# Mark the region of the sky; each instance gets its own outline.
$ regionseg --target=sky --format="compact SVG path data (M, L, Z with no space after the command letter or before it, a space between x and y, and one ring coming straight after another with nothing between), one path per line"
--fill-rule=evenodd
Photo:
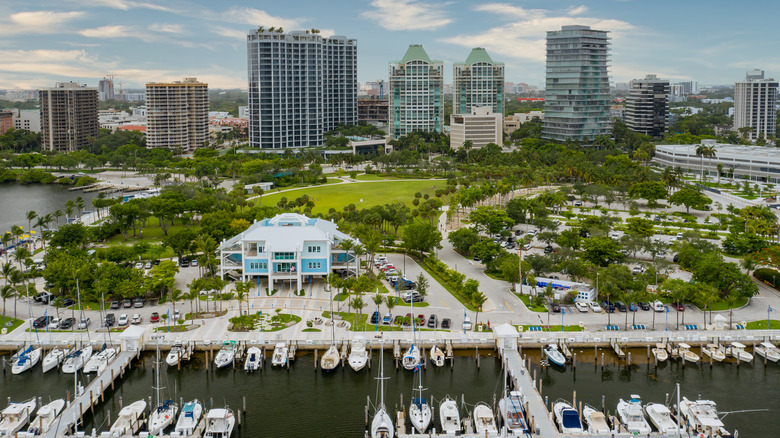
M611 81L624 82L652 73L673 81L695 80L701 85L733 84L753 68L765 69L768 77L780 78L780 67L775 30L780 3L770 1L672 0L545 0L481 2L457 0L314 0L280 1L126 0L33 0L1 2L0 9L0 89L51 87L57 81L77 81L94 87L104 75L112 74L124 89L142 88L146 82L179 80L184 77L196 77L214 88L246 88L246 33L258 26L281 26L287 31L319 28L323 35L344 35L358 40L358 81L363 82L387 78L387 62L402 58L409 44L422 44L431 58L445 61L445 82L451 82L453 62L464 62L472 47L485 47L495 61L504 61L506 82L523 82L540 87L544 83L545 32L576 23L611 32Z

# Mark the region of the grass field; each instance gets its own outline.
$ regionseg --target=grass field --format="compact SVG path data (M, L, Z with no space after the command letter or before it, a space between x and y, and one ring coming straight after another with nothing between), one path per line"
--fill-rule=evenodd
M395 181L337 184L296 189L281 193L270 193L262 197L262 205L275 205L283 197L292 200L307 194L315 204L314 213L327 213L330 208L334 208L341 212L346 205L353 204L358 208L369 208L374 206L402 202L410 205L416 192L433 196L436 189L444 189L447 181L441 180L417 181L400 181Z
M546 313L548 311L546 307L544 306L533 306L530 301L530 297L528 295L520 294L516 294L518 297L525 305L528 309L534 312L542 313Z
M752 330L767 329L767 320L761 320L757 321L748 322L745 329ZM780 321L776 320L770 320L769 323L770 323L769 328L772 329L780 329Z

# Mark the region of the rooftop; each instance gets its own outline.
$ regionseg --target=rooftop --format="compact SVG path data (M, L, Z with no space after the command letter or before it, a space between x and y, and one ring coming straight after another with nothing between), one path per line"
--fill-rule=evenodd
M421 44L414 44L409 46L403 58L399 61L393 61L396 63L405 64L412 61L423 61L427 63L443 63L439 60L431 60Z
M470 66L477 63L486 63L494 65L503 65L503 62L494 62L486 50L486 49L479 47L472 49L472 50L464 63L454 63L457 65L466 65Z
M268 248L275 252L285 251L285 252L301 250L300 243L307 241L328 241L335 245L342 241L353 240L349 235L339 231L336 224L326 220L315 218L310 218L306 216L294 213L284 213L271 218L256 222L245 231L220 244L220 249L226 249L242 241L258 242L263 241Z

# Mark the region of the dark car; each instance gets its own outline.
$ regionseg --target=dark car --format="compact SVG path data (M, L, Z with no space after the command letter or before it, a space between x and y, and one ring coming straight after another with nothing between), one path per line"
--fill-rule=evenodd
M64 330L66 330L72 328L76 321L76 319L72 317L70 317L65 319L59 324L59 329Z
M133 303L132 299L124 299L122 303L123 308L131 308L133 307Z
M62 307L67 307L71 306L76 303L75 302L73 299L69 298L63 298L65 299L61 299L59 306Z
M436 328L438 323L438 319L436 315L434 314L432 314L429 318L428 323L429 324L427 324L429 328Z
M189 260L185 259L182 259L180 262L180 266L183 267L189 267Z
M647 311L650 310L650 306L649 303L640 301L638 303L639 309L640 307L643 311Z
M673 258L673 262L675 263L679 263L679 254L675 254Z
M150 322L155 323L159 322L160 321L160 317L158 312L153 312L151 315Z
M681 312L685 310L684 307L684 305L678 302L675 302L671 304L676 310Z
M140 298L136 298L133 302L133 306L136 308L142 308L146 304L146 300L144 298L138 297Z
M109 308L113 310L120 309L121 306L121 302L119 301L112 301Z
M544 253L547 254L554 252L554 249L552 245L549 245L544 248Z
M606 300L602 300L604 301L601 301L600 305L605 311L609 313L613 313L615 312L615 308L614 304Z
M111 313L107 313L105 319L105 324L103 324L107 327L111 327L114 326L116 322L115 315L116 314Z
M559 303L552 303L551 308L552 312L559 313L561 312L561 307Z
M520 230L516 230L514 233L515 236L520 236L524 233Z
M449 329L451 326L451 320L448 318L444 318L441 323L441 328L444 329Z
M627 310L627 306L621 301L616 301L614 304L617 309L621 312L626 312Z
M43 316L36 318L33 322L33 328L39 329L42 328L47 327L48 325L54 317L50 316L46 315L48 316Z
M370 324L377 324L379 320L379 313L378 311L374 311L370 319Z

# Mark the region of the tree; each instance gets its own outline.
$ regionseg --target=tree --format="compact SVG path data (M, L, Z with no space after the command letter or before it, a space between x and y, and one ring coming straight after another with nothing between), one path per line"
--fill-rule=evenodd
M403 237L403 247L409 251L418 251L421 259L423 258L425 252L431 252L435 249L440 249L442 237L436 226L426 222L412 223L404 228Z
M190 251L193 242L197 236L192 230L185 229L175 233L165 236L162 240L162 245L171 248L177 255L181 259L184 253Z
M397 302L397 297L387 296L385 300L385 303L388 308L391 317L392 319L392 311L395 306Z
M160 299L164 297L166 292L173 289L175 282L175 274L179 272L179 266L170 260L164 260L158 265L153 266L149 272L149 276L147 279L147 286L149 290L158 291Z
M239 281L234 284L234 289L235 297L238 301L239 305L239 315L243 315L242 306L242 302L246 302L252 287L252 283L248 281Z
M689 213L690 207L702 206L707 204L710 200L709 198L696 189L686 187L679 190L669 197L669 202L674 205L686 205L686 212Z
M699 283L696 292L695 299L701 306L703 313L703 327L707 328L706 327L706 315L708 307L712 304L718 300L718 291L711 285L704 283ZM712 316L711 315L712 311L710 308L710 324Z
M183 294L181 290L177 288L173 287L170 292L170 296L169 297L172 304L174 318L176 314L176 302L182 299L183 298ZM174 321L174 324L178 323L178 321Z
M26 215L26 217L28 221L28 234L32 229L31 222L37 217L37 213L34 211L28 211Z
M620 253L621 247L619 243L608 237L604 236L597 236L583 240L583 249L582 258L596 265L607 267L610 263L621 260L624 255Z
M86 246L90 239L91 229L79 223L64 224L53 234L49 242L51 246L60 248L71 249L81 249Z
M648 181L632 184L629 189L629 197L645 199L649 202L647 204L649 208L657 207L657 200L666 198L667 192L662 182Z
M681 279L673 279L669 278L662 283L659 289L667 293L670 298L676 303L683 304L691 295L691 284ZM676 324L679 329L679 317L681 312L676 312L677 319Z
M6 300L15 297L16 293L15 288L8 284L4 284L0 289L0 297L3 302L3 314L2 312L3 320L3 326L5 326L6 310Z
M188 293L183 297L190 301L191 310L190 314L191 324L194 324L194 320L196 316L194 306L194 302L199 299L200 290L196 289L190 285L190 289Z
M461 228L448 234L448 240L452 245L455 250L461 253L467 253L471 246L475 245L479 240L477 233L471 228Z
M476 310L475 321L475 326L478 326L478 317L479 313L482 309L482 305L487 301L487 297L481 292L478 291L471 296L471 302Z
M498 243L496 243L491 240L483 240L474 245L469 248L469 252L482 261L492 269L493 267L493 261L503 252L505 252Z
M704 157L711 158L716 156L716 150L714 145L710 146L706 145L698 145L695 150L696 155L700 156L701 177L701 181L704 182L704 174L703 159Z
M425 297L427 295L427 291L429 284L428 280L427 279L423 274L421 271L416 278L416 287L421 296Z
M480 206L469 214L469 218L475 226L477 232L483 232L491 236L499 234L503 230L512 226L514 222L508 215L506 211L489 206Z
M655 234L653 222L651 220L637 217L630 217L626 220L627 226L627 232L638 235L646 237L652 236Z

